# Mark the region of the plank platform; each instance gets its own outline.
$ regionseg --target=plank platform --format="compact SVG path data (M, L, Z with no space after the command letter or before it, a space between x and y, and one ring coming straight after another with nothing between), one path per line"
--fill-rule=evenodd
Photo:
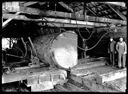
M83 85L84 85L90 89L90 91L97 92L122 92L126 90L122 90L120 89L114 88L114 84L113 86L112 84L110 88L110 82L112 82L113 80L113 82L118 79L120 79L124 77L126 78L126 68L124 69L120 69L110 66L103 65L101 64L100 66L100 63L97 67L97 65L92 67L88 67L88 68L83 66L79 68L75 68L77 69L74 71L72 71L71 79L75 81L73 82L77 82ZM103 84L106 82L108 84ZM127 85L124 85L124 89L125 87ZM126 82L123 83L126 84ZM118 81L117 82L118 84Z
M125 92L126 88L126 68L124 69L120 69L110 66L106 66L105 63L107 61L102 60L99 60L95 61L91 61L87 63L82 63L78 65L71 70L71 77L63 84L58 83L53 83L54 85L54 87L48 90L44 90L40 91L40 88L39 91L41 92ZM54 70L48 71L47 71L48 69L41 68L43 69L35 68L34 68L28 69L26 70L30 72L28 74L24 69L24 71L19 70L19 73L14 73L9 76L10 75L5 75L1 78L5 77L4 81L8 82L10 81L9 79L17 80L12 78L15 78L14 76L18 76L16 78L19 77L19 80L22 80L20 79L25 77L24 76L26 77L26 75L29 74L27 77L31 77L35 75L36 78L37 74L42 76L39 76L40 80L39 78L40 85L44 80L50 79L48 78L44 78L44 74L43 76L42 74L53 71ZM31 81L30 81L30 85L31 87L31 82L33 83L37 83L39 81L37 80ZM53 79L58 79L58 76L57 76ZM34 91L34 87L33 85L33 89ZM38 79L38 76L37 78L34 79ZM29 81L30 80L32 79L27 80ZM82 62L84 62L83 60ZM23 74L27 74L25 75ZM17 75L21 75L19 76ZM10 76L11 78L9 78Z
M118 90L124 92L126 92L126 88L127 90L126 85L127 81L126 83L127 80L126 77L122 77L124 78L121 78L111 81L103 83L105 85L111 87L113 87Z
M62 77L63 79L64 75L66 78L67 74L66 76L66 71L62 70L53 69L49 70L48 68L43 68L45 67L39 68L40 67L36 68L32 68L20 70L9 74L3 74L2 77L2 84L14 82L18 81L25 80L32 77L42 78L42 76L45 77L45 76L49 76L52 75L50 76L55 77L55 75L60 75L60 79Z
M125 69L113 71L111 72L102 74L97 77L98 83L101 83L102 85L102 83L111 81L125 77L126 77L126 67Z

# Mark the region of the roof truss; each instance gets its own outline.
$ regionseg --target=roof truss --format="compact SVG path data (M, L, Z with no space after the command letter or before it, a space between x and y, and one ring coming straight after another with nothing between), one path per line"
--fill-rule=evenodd
M25 8L26 7L37 3L38 2L26 2L28 3L24 3Z
M126 21L126 18L122 13L115 9L110 5L107 5L121 18L121 19Z
M58 2L61 6L72 12L73 12L73 9L68 6L68 5L63 2Z

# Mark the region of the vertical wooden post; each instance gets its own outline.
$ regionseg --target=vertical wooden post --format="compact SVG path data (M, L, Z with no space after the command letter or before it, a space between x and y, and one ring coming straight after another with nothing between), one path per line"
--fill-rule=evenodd
M83 48L86 50L86 39L83 39ZM87 51L83 51L83 58L86 59L86 52Z
M12 40L12 38L10 38L9 43L9 48L11 48Z
M86 19L86 11L87 13L86 8L86 3L85 1L83 5L85 6L83 6L84 8L83 12L84 18L85 21Z

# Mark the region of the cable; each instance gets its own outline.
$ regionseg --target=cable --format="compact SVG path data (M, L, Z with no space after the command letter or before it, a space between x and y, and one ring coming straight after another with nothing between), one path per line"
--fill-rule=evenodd
M22 50L18 47L14 47L17 49L22 53L22 56L24 56L24 54Z
M95 31L92 31L91 35L85 40L89 40L91 38Z
M109 33L108 31L106 34L105 32L104 36L103 34L97 43L93 46L91 48L87 49L86 50L78 46L77 47L82 50L86 51L91 50L96 47L101 40L105 35ZM78 28L77 20L76 19L77 28ZM81 37L83 39L84 39L81 35L80 33L79 33ZM92 32L91 37L93 33L94 32ZM88 41L90 38L89 36ZM76 16L74 17L76 18ZM78 31L79 32L79 28ZM74 12L74 14L75 14L75 13ZM85 38L85 40L86 40L86 39Z
M14 48L17 49L22 53L22 56L15 55L11 54L6 54L6 55L19 58L23 59L24 58L23 55L23 51L18 47ZM17 52L18 52L18 51L17 50Z
M78 25L76 20L77 28L78 28L78 32L81 38L86 40L81 34L79 31Z
M85 28L89 34L90 34L89 30L86 28Z
M101 40L105 35L109 33L110 32L106 32L106 33L102 35L102 36L96 44L90 48L85 50L85 49L82 48L78 46L79 49L86 51L91 50L96 47Z
M31 46L27 43L27 44L30 49L30 54L32 55L33 54Z
M92 36L94 32L92 32L90 36L86 39L83 37L79 31L79 28L78 31L78 32L81 38L85 40L89 40ZM78 28L78 25L76 20L77 28ZM86 29L89 33L90 35L90 33L87 29L86 27ZM76 16L75 15L75 17L76 17Z
M16 57L17 58L21 58L22 60L23 57L11 54L5 54L8 56Z

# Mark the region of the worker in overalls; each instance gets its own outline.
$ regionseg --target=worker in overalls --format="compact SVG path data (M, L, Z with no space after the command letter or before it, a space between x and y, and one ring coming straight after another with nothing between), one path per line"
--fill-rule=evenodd
M118 68L124 68L126 63L126 59L127 47L126 43L124 42L122 36L119 40L119 41L116 46L116 49L118 53Z
M108 52L110 55L110 65L115 66L115 50L116 52L115 48L116 42L112 39L114 38L110 38L110 44L109 42Z
M86 41L86 39L83 39L83 48L86 50L87 46ZM83 58L86 58L86 52L87 51L83 51Z

